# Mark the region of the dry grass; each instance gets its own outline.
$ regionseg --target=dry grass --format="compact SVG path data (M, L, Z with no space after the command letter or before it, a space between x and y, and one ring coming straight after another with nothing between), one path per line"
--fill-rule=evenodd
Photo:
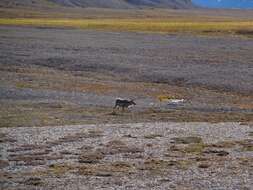
M222 34L233 34L240 35L251 36L253 28L253 22L251 21L208 21L209 22L201 21L178 20L162 19L34 19L28 18L18 19L0 18L0 25L23 26L49 27L65 27L85 29L96 29L100 30L121 31L147 32L170 33L182 33L205 34L219 33Z
M98 176L103 177L118 176L119 174L122 175L128 175L134 172L135 172L135 167L130 164L127 162L122 162L116 161L116 162L105 164L88 164L84 165L79 168L78 173L79 175Z
M24 103L16 102L11 103L5 102L6 103L1 102L2 106L0 110L0 127L27 127L34 126L38 127L43 126L56 126L61 125L84 124L113 123L121 123L144 122L171 121L182 122L202 122L200 121L213 122L237 121L245 122L252 121L252 114L226 113L204 113L187 111L179 110L167 112L157 111L156 113L152 113L145 110L142 112L135 112L135 115L131 112L122 113L121 115L113 115L109 114L112 110L112 108L100 107L81 107L61 104L58 108L58 105L53 103L51 104L44 104L29 102ZM144 138L154 138L159 137L155 135L147 136ZM121 151L138 151L136 150L129 150L128 146Z
M175 9L129 9L121 10L117 9L89 8L76 8L66 7L53 6L45 8L39 7L18 7L14 8L0 7L0 18L73 18L77 19L84 18L82 19L99 18L140 18L144 19L149 18L163 18L177 20L183 19L192 20L212 21L237 20L250 20L253 16L253 12L250 10L232 10L202 9L194 9L189 10Z

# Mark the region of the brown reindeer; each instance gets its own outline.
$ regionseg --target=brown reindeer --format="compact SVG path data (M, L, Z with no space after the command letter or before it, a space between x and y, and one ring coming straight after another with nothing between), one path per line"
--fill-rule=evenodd
M115 104L114 109L116 108L120 108L121 106L122 110L123 112L125 108L127 108L132 105L136 105L137 104L133 101L135 100L130 100L120 99L116 99L116 100Z

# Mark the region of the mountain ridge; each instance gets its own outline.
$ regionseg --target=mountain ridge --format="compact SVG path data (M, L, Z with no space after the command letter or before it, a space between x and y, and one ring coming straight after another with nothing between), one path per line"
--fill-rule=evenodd
M0 6L3 7L14 7L21 6L28 7L45 6L43 7L55 5L56 6L78 7L86 8L90 7L95 8L103 8L124 9L149 8L163 8L182 9L186 9L194 7L191 0L21 0L23 1L17 0L1 0L0 2Z

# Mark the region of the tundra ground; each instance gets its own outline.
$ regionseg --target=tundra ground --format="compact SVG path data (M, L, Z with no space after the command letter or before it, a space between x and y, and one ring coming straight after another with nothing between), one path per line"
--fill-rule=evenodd
M71 189L75 190L82 189L154 189L243 189L251 190L252 186L253 168L252 162L253 152L252 136L253 128L252 124L226 123L211 124L207 123L174 123L169 122L165 123L112 124L45 127L0 128L1 137L0 146L1 150L0 165L1 189L24 189L28 190L37 189Z
M252 11L226 10L110 10L85 9L51 8L43 10L34 10L5 8L0 8L1 25L0 32L0 189L7 189L174 189L252 189L252 169L253 75L253 64ZM183 33L178 30L182 26L178 25L173 33L169 30L172 25L166 25L165 31L152 31L142 19L157 20L160 28L163 20L182 23L201 23L196 27L201 29L198 33L185 25ZM137 105L125 111L112 110L117 97L135 100ZM63 21L68 19L71 24L77 18L82 20L81 24L92 17L93 27L81 27L77 20L77 27L67 28ZM180 104L169 104L160 97L167 97L186 100ZM140 21L145 30L137 30L129 32L128 28L135 24ZM95 22L102 22L106 17L109 25L102 25L99 32ZM112 27L114 18L127 20L118 22L115 31ZM43 19L50 24L43 25ZM31 24L25 24L30 18ZM211 27L205 21L212 23ZM22 20L16 18L27 18Z
M106 32L102 31L46 28L12 27L5 27L1 26L0 43L1 52L0 73L1 71L0 96L1 105L0 112L1 127L22 126L36 126L91 123L119 123L157 121L207 121L211 122L228 121L252 121L253 98L252 93L253 89L252 82L252 54L253 40L249 38L229 36L205 36L185 35L149 34L122 32ZM131 98L136 100L137 105L125 112L112 110L116 97ZM169 105L165 102L159 102L158 97L162 95L186 100L183 105Z

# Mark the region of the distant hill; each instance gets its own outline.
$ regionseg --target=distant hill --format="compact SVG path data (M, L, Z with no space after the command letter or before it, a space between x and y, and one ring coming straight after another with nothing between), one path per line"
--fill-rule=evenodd
M253 0L192 0L193 2L194 3L198 5L203 7L218 8L227 8L248 9L252 9L253 7Z
M192 8L193 6L191 0L0 0L0 6L3 7L30 6L28 7L43 6L51 6L55 5L76 7L85 7L106 8L122 9L133 8L142 8L146 7L151 8L166 8L181 9Z

